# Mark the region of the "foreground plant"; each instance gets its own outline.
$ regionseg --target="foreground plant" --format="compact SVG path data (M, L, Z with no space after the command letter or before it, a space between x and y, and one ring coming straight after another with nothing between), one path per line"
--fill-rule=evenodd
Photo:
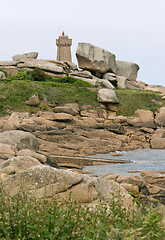
M25 194L21 193L12 198L8 198L0 195L0 239L4 240L9 239L36 239L34 240L43 239L58 239L56 240L69 239L104 240L108 239L116 240L146 239L150 240L154 239L163 240L165 236L163 230L161 223L162 216L154 207L148 206L145 208L139 208L135 211L129 211L122 207L121 201L114 201L114 197L107 205L101 201L96 207L82 206L70 200L66 202L61 202L56 199L50 201L46 200L37 200L39 199L29 197Z

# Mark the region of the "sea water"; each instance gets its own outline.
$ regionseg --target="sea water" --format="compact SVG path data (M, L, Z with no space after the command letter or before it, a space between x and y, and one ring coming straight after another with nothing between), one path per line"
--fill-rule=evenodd
M121 154L123 156L112 156L112 153L106 154L98 154L93 156L89 156L87 157L96 158L106 159L123 160L129 160L130 162L131 163L113 164L108 164L93 166L86 166L83 170L91 172L92 174L96 174L99 178L100 177L109 173L113 173L116 174L129 176L140 175L140 171L144 170L155 171L153 170L158 170L165 171L165 150L149 149L140 149L131 151L123 152L116 152ZM130 171L139 171L135 173L127 173Z

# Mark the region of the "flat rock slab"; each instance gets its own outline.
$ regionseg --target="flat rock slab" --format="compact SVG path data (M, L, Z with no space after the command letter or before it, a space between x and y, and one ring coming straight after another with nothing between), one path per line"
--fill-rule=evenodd
M18 65L18 67L25 68L23 67L27 68L25 67L33 68L37 67L43 70L57 73L65 73L64 69L62 68L64 67L59 66L55 63L49 62L45 60L46 61L34 59L32 60L28 60L23 63Z
M93 165L93 162L95 165L97 161L100 164L101 163L105 164L104 163L110 164L111 162L112 164L117 163L130 163L130 161L122 160L112 160L108 159L110 160L92 158L82 157L75 157L65 156L51 155L51 158L56 161L56 162L60 164L61 163L65 163L65 164L69 163L69 164L73 163L79 165L88 166Z

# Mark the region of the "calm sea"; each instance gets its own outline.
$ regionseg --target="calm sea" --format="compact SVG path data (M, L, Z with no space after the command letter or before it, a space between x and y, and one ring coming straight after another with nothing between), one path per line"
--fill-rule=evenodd
M112 154L111 153L107 154L99 154L92 156L87 156L89 157L106 159L123 160L128 160L132 161L129 163L123 164L125 163L119 164L110 164L95 166L88 166L83 169L83 170L91 172L94 174L98 175L100 177L109 173L111 173L129 176L138 175L140 175L140 173L128 173L128 171L135 171L150 170L148 171L160 170L165 171L165 150L147 149L137 149L139 150L135 150L126 152L117 152L123 155L121 156L112 156Z

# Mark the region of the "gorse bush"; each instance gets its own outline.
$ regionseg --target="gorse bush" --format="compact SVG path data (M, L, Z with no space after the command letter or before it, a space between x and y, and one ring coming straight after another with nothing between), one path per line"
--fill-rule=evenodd
M51 201L43 200L39 200L35 198L31 198L22 193L15 196L16 197L8 198L0 195L0 240L21 239L36 239L34 240L42 239L49 240L54 239L58 240L73 239L79 240L83 239L88 240L134 240L138 239L159 240L163 240L165 236L161 224L162 215L156 211L153 207L148 206L144 209L136 209L136 211L130 211L122 207L120 201L114 201L114 198L110 201L108 205L101 201L97 206L93 208L86 206L81 206L70 200L66 202L60 202L55 199Z

